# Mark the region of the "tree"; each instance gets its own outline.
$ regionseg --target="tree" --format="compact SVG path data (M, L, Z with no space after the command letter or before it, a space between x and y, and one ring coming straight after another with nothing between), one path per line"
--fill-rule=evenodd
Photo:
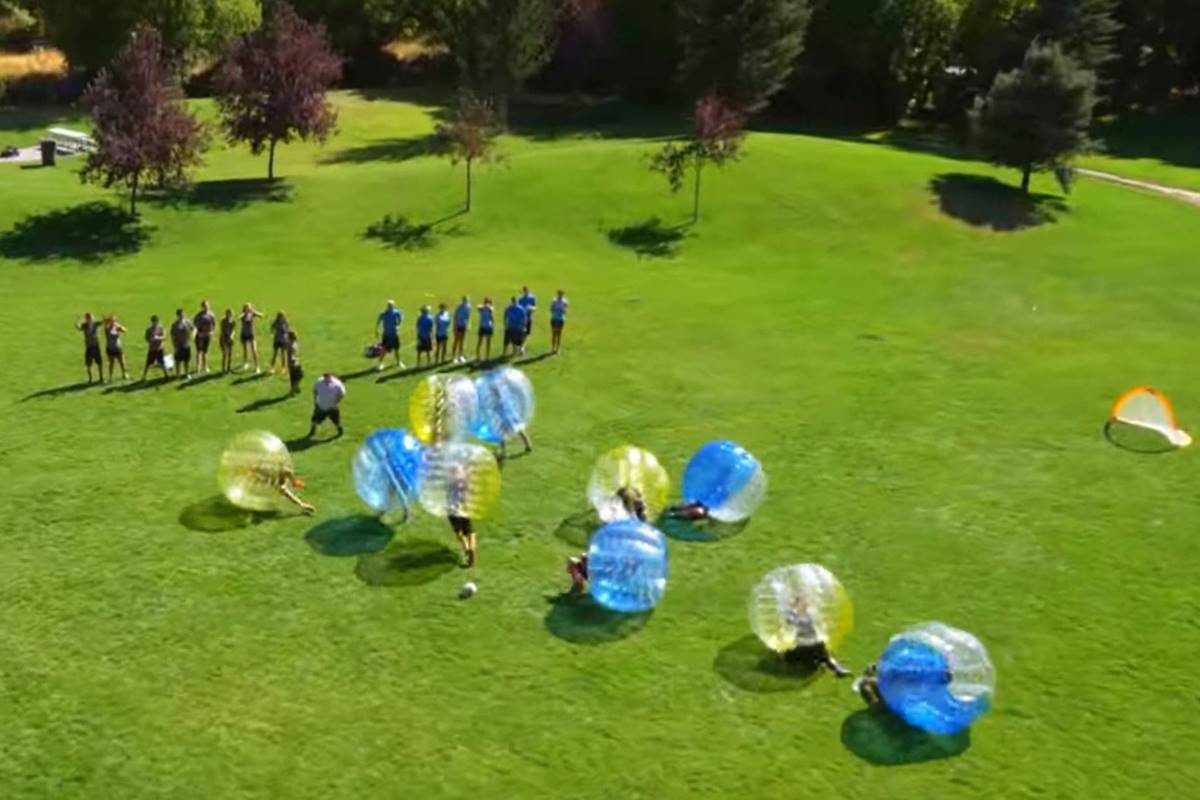
M437 134L442 152L449 157L453 166L464 161L466 169L465 211L470 212L472 205L472 167L475 162L487 163L495 158L494 150L500 127L495 110L490 100L478 98L465 90L460 96L452 122L438 126Z
M682 188L689 168L694 173L692 223L698 222L700 214L701 174L706 163L711 163L718 168L739 158L744 137L745 113L715 95L707 95L696 102L693 117L693 128L690 138L685 142L670 142L651 158L651 170L665 174L672 193L677 193Z
M694 92L712 92L726 98L748 112L758 111L786 83L804 46L804 38L810 15L809 0L677 0L683 57L679 69L683 85Z
M1081 67L1098 73L1119 57L1117 47L1117 36L1123 26L1115 18L1117 0L1040 0L1040 35L1060 42L1065 53Z
M435 37L449 49L457 63L463 88L492 102L500 125L507 125L509 97L532 75L549 60L562 0L442 0L429 11L428 20Z
M336 125L336 113L327 100L326 91L341 75L341 61L331 48L323 26L310 24L302 19L285 3L270 5L260 27L255 31L235 40L230 46L214 78L222 123L231 142L246 142L255 156L268 151L268 179L275 179L275 151L279 143L289 143L295 139L324 141Z
M880 49L887 53L890 82L894 88L896 111L903 112L914 106L917 111L926 106L935 89L943 79L950 60L955 32L965 4L963 0L884 0L876 18L876 36Z
M1028 195L1031 175L1036 171L1053 169L1067 190L1069 186L1067 167L1072 157L1087 150L1091 143L1088 134L1096 99L1096 78L1093 72L1081 68L1063 52L1060 44L1035 42L1028 48L1021 68L998 75L987 97L979 102L973 115L978 141L984 154L995 164L1022 170L1021 191Z
M186 110L181 89L163 54L161 36L154 29L141 29L135 33L131 41L110 68L102 70L86 91L83 99L91 114L96 148L88 157L81 173L82 181L99 183L107 187L119 184L127 186L130 192L130 213L136 216L139 187L147 180L161 186L184 182L190 169L199 164L207 138L201 123Z

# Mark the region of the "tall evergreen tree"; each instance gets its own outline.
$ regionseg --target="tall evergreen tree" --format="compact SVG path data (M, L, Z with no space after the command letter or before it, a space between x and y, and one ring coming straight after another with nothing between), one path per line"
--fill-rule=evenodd
M1040 35L1060 42L1065 53L1081 67L1100 73L1105 67L1118 58L1117 36L1122 27L1116 16L1118 0L1040 0Z
M761 109L789 78L803 49L805 33L810 16L809 0L678 0L682 54L680 77L684 85L694 93L712 93L724 98L738 108L750 111Z

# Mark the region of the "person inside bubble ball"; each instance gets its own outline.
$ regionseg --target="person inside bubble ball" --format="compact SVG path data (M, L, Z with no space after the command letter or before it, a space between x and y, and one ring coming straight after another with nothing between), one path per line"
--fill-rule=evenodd
M795 629L799 641L816 641L816 644L807 644L799 645L783 653L784 660L790 663L811 664L828 669L840 678L850 677L851 672L833 657L826 644L817 633L812 615L805 604L798 597L793 605L785 613L786 622Z
M294 468L290 466L281 466L272 463L253 464L247 468L255 479L274 485L281 495L287 500L298 507L306 514L315 514L315 506L306 502L296 494L295 490L304 488L305 484L296 474Z
M573 595L585 593L588 587L588 553L585 549L579 556L567 558L567 571L572 583L569 593Z
M665 512L665 516L669 518L693 521L704 520L709 518L709 512L707 506L700 502L691 502L676 505L669 507Z
M647 511L643 496L639 490L635 488L626 486L622 486L615 494L616 499L620 502L627 514L641 521L645 522L647 518Z
M462 550L464 559L463 568L470 568L475 565L477 556L477 544L471 518L465 514L465 501L468 490L468 472L463 464L453 464L450 469L448 484L448 520Z
M882 697L879 690L877 677L878 667L873 663L865 668L862 675L854 681L853 688L869 707L876 707L882 705Z

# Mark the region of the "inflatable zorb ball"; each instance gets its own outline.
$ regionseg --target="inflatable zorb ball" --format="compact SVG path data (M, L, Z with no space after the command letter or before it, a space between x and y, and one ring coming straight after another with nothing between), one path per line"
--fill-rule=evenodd
M426 448L418 496L422 506L431 515L482 518L495 502L500 494L501 478L495 457L486 447L471 443L447 442Z
M968 727L989 709L995 685L995 672L983 644L969 633L935 621L913 627L892 638L877 665L876 677L879 694L890 711L910 725L934 734L954 734Z
M417 500L424 448L418 440L406 431L398 429L380 429L369 435L357 452L352 463L352 474L356 492L367 506L386 517L400 514L406 519Z
M506 367L485 373L475 380L477 408L472 430L473 435L480 440L494 444L500 444L524 431L532 421L534 409L534 394L532 385L527 376L519 369Z
M450 441L462 441L468 437L476 415L477 401L475 384L469 377L453 375L431 375L418 384L410 397L409 408L412 431L418 439L427 444Z
M811 647L824 644L830 652L836 650L853 627L853 607L845 588L829 570L818 564L798 564L775 569L768 573L752 590L749 602L749 617L752 631L770 649L780 654L799 647Z
M246 510L262 512L274 511L282 507L280 488L294 473L292 458L284 442L272 433L261 431L248 431L238 435L229 443L221 454L217 477L223 495L235 506Z
M767 487L766 475L757 459L743 448L731 441L713 441L702 446L693 456L686 466L682 480L682 496L687 503L702 503L708 511L708 516L721 522L733 523L748 519L763 501Z
M665 470L652 453L633 446L619 446L601 456L594 466L587 489L588 499L602 520L606 522L628 517L628 512L618 493L623 488L637 491L645 504L648 518L654 518L665 505L669 486L669 479Z
M665 591L668 565L666 540L662 533L652 526L635 519L624 519L604 525L592 536L588 550L588 569L589 591L598 604L611 610L624 613L635 613L648 611L655 607Z

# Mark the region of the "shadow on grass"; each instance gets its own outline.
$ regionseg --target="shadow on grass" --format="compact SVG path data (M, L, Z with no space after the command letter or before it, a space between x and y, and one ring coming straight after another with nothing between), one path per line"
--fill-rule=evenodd
M944 214L976 227L990 228L997 231L1014 231L1054 222L1067 208L1061 197L1043 194L1024 195L1017 187L1005 184L992 177L960 173L937 175L930 183L930 188Z
M577 594L565 593L548 599L551 606L544 621L548 631L558 638L576 644L594 645L614 642L629 637L644 627L653 612L626 614L609 610L599 605L589 594Z
M663 514L658 519L655 524L666 536L680 541L695 542L715 542L733 538L742 532L749 525L749 519L734 523L726 523L715 520L690 520L674 518Z
M1180 167L1200 168L1200 144L1196 138L1197 125L1200 120L1200 96L1181 96L1160 108L1130 111L1115 119L1107 119L1096 124L1095 131L1104 144L1104 152L1113 157L1126 159L1154 159Z
M224 375L219 371L214 373L202 374L195 376L189 380L181 381L177 389L181 391L190 388L221 379Z
M641 258L669 258L675 256L682 241L690 235L686 233L687 225L667 226L656 216L643 221L621 228L610 229L607 233L608 240L614 245L632 250Z
M580 550L587 548L591 535L602 524L595 510L590 507L565 517L555 529L554 536L564 542Z
M803 690L813 683L822 671L815 657L811 660L785 660L781 655L767 649L755 635L749 635L721 647L713 661L713 670L731 684L743 690L759 693L771 693Z
M0 257L34 262L64 259L72 259L87 263L98 263L107 259L138 252L148 240L152 229L121 209L108 203L93 202L25 218L0 235Z
M462 229L457 225L439 230L434 229L441 224L463 215L466 211L459 211L430 223L413 223L403 216L393 217L389 215L369 226L363 234L363 238L378 241L385 246L398 250L413 251L431 248L436 244L439 237L462 236Z
M111 385L103 391L105 395L116 393L130 394L151 389L156 389L170 383L174 378L171 376L160 376L156 378L152 377L148 377L144 380L137 378L132 379L129 381Z
M931 734L910 726L884 709L862 709L848 716L843 723L841 730L841 740L846 749L871 764L882 766L894 766L927 762L954 757L966 751L970 745L970 729L948 736Z
M261 398L251 402L237 409L239 414L256 412L282 403L297 396L289 393L270 398Z
M1159 455L1174 451L1176 447L1162 434L1152 430L1119 423L1110 419L1105 425L1103 431L1108 442L1121 449L1131 452L1148 455Z
M357 556L377 553L385 548L393 538L393 531L374 516L358 515L322 522L309 530L304 537L311 548L322 555L338 557Z
M257 203L282 203L291 201L293 188L286 180L273 180L257 178L208 181L194 184L182 191L157 193L148 197L151 202L161 206L176 208L196 208L219 211L233 211Z
M394 369L390 371L386 369L375 382L380 384L410 376L417 375L433 371L437 369L437 365L431 364L407 367L398 370Z
M439 142L437 135L429 134L420 136L387 139L370 142L364 145L334 152L322 159L320 163L325 165L346 164L360 164L383 161L388 162L402 162L423 156L437 154Z
M90 388L103 385L97 382L88 382L84 381L76 383L42 390L30 394L22 398L21 402L27 402L36 399L53 397L85 391Z
M179 521L182 525L194 531L211 533L229 531L256 525L266 520L277 518L279 514L275 512L252 512L234 507L223 495L216 495L206 499L190 504L181 511Z
M241 377L232 380L231 385L236 386L268 379L272 377L265 372L261 372L259 373L250 373Z
M379 553L360 556L355 568L355 575L367 585L383 587L408 587L426 584L455 569L458 564L458 558L452 550L438 542L427 540L395 542Z
M324 438L311 438L307 436L299 437L288 440L284 443L292 454L303 452L322 445L331 443L340 439L344 435L335 431L333 434Z

